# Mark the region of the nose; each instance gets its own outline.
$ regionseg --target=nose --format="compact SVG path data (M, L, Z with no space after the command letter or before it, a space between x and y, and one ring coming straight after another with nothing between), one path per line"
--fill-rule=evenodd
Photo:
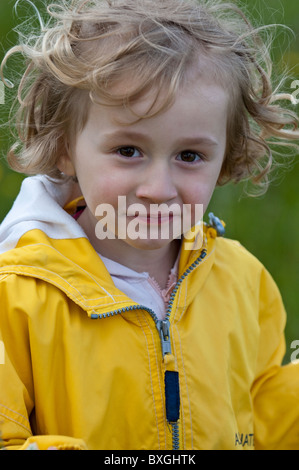
M136 194L137 198L141 199L145 199L152 203L161 203L165 202L170 201L176 198L178 194L176 186L170 169L168 165L164 164L153 164L149 169L149 167L145 170L136 190Z

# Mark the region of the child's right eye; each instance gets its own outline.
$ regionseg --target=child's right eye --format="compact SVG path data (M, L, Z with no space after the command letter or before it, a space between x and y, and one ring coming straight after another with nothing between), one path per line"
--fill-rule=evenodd
M127 158L140 157L141 154L140 153L135 147L127 146L129 147L122 147L117 149L117 153L122 156Z

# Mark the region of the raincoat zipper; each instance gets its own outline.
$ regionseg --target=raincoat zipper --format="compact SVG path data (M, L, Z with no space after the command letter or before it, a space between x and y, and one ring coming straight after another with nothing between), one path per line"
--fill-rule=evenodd
M140 310L147 311L154 321L160 337L162 354L163 361L166 355L172 354L170 331L170 321L169 321L173 305L176 295L183 281L202 261L206 257L207 253L206 249L202 249L200 255L188 268L178 280L171 294L165 318L164 320L159 320L154 311L142 305L134 305L101 314L91 314L91 319L102 319L107 318L133 310ZM179 391L178 372L176 376L172 376L171 381L165 376L165 392L166 408L167 406L167 401L171 401L170 412L166 410L166 414L170 416L178 415L173 420L168 421L172 428L172 450L180 450L179 433L179 426L178 422L179 416L179 397L177 403L173 398L166 399L172 395L174 395L171 390L167 395L166 389L168 388L167 385L175 383L178 389L177 394L179 396Z

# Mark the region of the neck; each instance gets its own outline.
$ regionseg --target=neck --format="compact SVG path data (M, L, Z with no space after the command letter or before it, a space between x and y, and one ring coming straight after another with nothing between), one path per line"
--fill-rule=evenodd
M109 244L100 242L97 249L98 253L112 260L124 265L137 272L148 272L150 276L154 278L162 289L166 287L168 280L170 271L174 265L178 255L180 245L177 240L172 241L165 247L157 249L140 250L130 246L123 240L106 240L113 243Z

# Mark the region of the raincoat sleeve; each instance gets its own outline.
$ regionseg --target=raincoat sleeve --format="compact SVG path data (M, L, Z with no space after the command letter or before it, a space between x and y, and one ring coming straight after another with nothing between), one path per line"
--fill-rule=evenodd
M278 450L299 449L299 364L281 365L285 354L285 344L284 331L286 316L281 296L276 285L268 272L264 270L261 277L260 298L260 315L259 319L260 331L260 342L257 363L256 378L252 388L252 396L254 409L255 431L255 449L272 450Z
M62 436L32 436L32 423L34 423L34 385L31 361L30 346L30 337L28 325L30 321L24 307L25 292L19 292L18 276L8 274L0 277L0 448L11 450L26 449L30 450L36 448L43 450L54 447L60 450L69 449L81 450L86 448L84 442L80 440Z

